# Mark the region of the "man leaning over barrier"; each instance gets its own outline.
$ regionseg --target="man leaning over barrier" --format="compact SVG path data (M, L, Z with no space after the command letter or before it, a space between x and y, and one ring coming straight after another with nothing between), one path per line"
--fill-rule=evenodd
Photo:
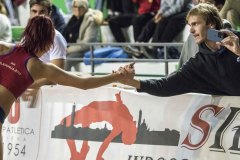
M218 13L217 8L208 4L198 4L188 12L187 21L190 26L190 31L199 45L199 51L195 57L191 58L177 71L165 78L159 79L142 80L130 79L127 81L122 81L122 83L135 87L138 92L146 92L153 95L160 96L172 96L191 92L218 95L223 95L240 96L240 71L239 73L240 65L240 50L239 39L240 33L227 30L220 30L228 36L220 42L214 42L207 39L207 30L213 28L219 30L222 28L222 21ZM132 66L131 64L124 68L129 72L134 73L134 70L129 70Z

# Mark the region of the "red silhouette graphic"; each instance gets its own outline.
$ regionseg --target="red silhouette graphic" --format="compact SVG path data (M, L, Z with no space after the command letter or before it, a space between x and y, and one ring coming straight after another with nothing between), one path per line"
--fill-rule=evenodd
M104 160L103 154L113 139L120 134L122 134L121 138L123 143L129 145L133 144L136 139L137 130L136 123L133 118L128 109L123 103L121 99L120 93L116 94L116 101L96 101L92 102L86 106L75 112L74 125L82 124L82 127L89 127L93 123L105 121L111 124L113 129L101 145L98 152L96 160ZM88 152L90 148L87 141L83 141L82 147L79 153L76 148L75 140L68 139L67 142L70 149L71 155L70 160L85 160ZM71 121L72 118L71 115L66 117L66 127L70 126L72 122ZM61 123L63 123L63 119L62 121Z

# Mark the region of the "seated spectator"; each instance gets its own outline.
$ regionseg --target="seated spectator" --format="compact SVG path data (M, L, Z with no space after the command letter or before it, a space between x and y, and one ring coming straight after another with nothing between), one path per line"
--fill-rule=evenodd
M232 25L234 29L237 29L237 27L240 27L240 1L238 0L226 0L226 1L223 7L220 12L220 16L223 18L228 20Z
M200 3L206 3L213 4L220 12L223 7L225 3L225 0L198 0L197 4Z
M124 12L123 9L126 11L127 10L132 10L131 5L130 7L129 3L123 3L129 1L127 0L106 0L106 4L107 10L108 11L107 16L105 20L107 21L112 18L119 15Z
M109 26L117 42L126 42L126 40L123 34L121 29L124 28L126 28L132 25L133 25L134 39L136 41L144 26L148 21L154 17L158 10L160 6L160 0L132 0L132 2L129 0L122 0L122 3L126 5L128 2L128 6L132 6L132 10L130 11L125 9L121 15L117 16L114 17L109 20ZM134 10L134 5L137 5L138 7L138 13L135 13Z
M185 25L185 18L187 13L191 7L191 0L161 0L161 4L160 8L158 12L152 20L147 22L147 23L136 41L139 42L149 42L151 38L152 39L152 43L167 42L172 42L173 39L184 29ZM158 56L158 48L154 46L154 49L148 52L143 48L142 47L142 52L146 57L151 58L161 58L159 57Z
M158 10L159 10L160 6L160 0L132 0L133 2L139 6L138 9L138 15L136 15L133 19L132 23L133 25L134 37L135 41L136 41L146 23L156 15Z
M126 40L122 31L122 28L126 28L130 26L132 24L132 20L135 16L136 15L133 3L131 0L120 0L121 4L120 6L122 7L121 10L121 14L117 15L118 16L113 16L108 20L109 26L110 29L114 37L117 42L124 42L128 41Z
M68 43L82 43L97 42L98 40L99 25L101 24L103 19L103 15L101 11L95 10L89 8L89 4L87 0L73 0L72 7L73 14L63 32L63 36L64 36ZM68 46L67 51L67 58L83 58L85 52L89 51L90 47L85 45L79 44L81 45L72 45ZM79 63L78 61L70 61L70 60L66 62L66 66L65 69L69 71L71 70L71 67L75 67L75 71L79 71L79 68L77 68Z
M199 48L197 44L194 39L194 38L192 34L189 34L188 38L187 39L184 43L181 53L180 58L178 65L178 68L181 68L184 63L188 61L191 57L195 56L195 55L199 50ZM198 3L206 3L211 4L218 8L218 10L223 6L225 1L222 0L221 2L218 0L199 0ZM231 24L227 21L228 20L223 19L223 28L232 28Z
M133 16L132 19L132 21L128 22L130 23L128 24L133 26L134 38L135 41L138 41L138 38L147 22L152 20L157 13L158 9L159 11L161 1L159 0L132 0L134 3L138 5L138 14ZM123 48L127 53L134 56L134 57L141 58L142 56L142 54L138 52L140 52L140 47L136 46L127 46Z
M11 42L12 40L12 36L11 23L9 19L6 15L7 11L6 13L6 9L4 5L2 4L4 3L0 3L0 41Z

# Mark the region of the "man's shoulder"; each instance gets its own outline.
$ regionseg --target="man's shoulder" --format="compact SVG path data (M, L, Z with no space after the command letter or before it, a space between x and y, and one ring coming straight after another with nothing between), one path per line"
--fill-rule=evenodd
M67 46L67 43L65 39L61 33L55 29L55 40L54 38L55 43L54 41L55 45L59 45L57 44Z
M64 38L62 34L57 30L55 28L55 37Z

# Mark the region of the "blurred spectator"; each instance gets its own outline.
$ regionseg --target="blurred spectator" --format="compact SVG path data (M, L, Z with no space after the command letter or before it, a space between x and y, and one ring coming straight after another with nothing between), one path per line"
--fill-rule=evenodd
M138 15L137 15L133 18L132 23L134 32L134 36L135 42L138 38L138 37L140 34L146 23L155 16L160 7L161 0L132 0L133 2L139 6L138 9Z
M134 13L132 1L131 3L131 0L107 0L108 17L107 19L109 20L110 19L116 16L118 16L124 14L129 14L127 15Z
M237 29L237 27L240 27L240 0L226 0L226 1L223 7L220 12L220 16L223 18L228 20L232 25L234 29Z
M225 3L225 0L199 0L198 3L206 3L213 4L220 12L223 7Z
M56 31L57 30L61 33L63 33L63 31L66 25L65 21L62 14L59 10L59 9L56 5L52 4L51 20L53 21Z
M191 7L191 0L161 0L161 4L160 8L158 12L152 20L147 22L147 23L136 41L139 42L149 42L151 38L153 43L166 42L170 42L184 29L185 25L185 17L187 13ZM142 47L141 49L145 56L149 58L164 58L158 56L158 48L156 47L152 47L155 49L150 50L150 48L147 52L146 47Z
M195 55L199 50L199 48L196 42L195 41L194 36L191 34L190 33L187 39L184 43L181 53L180 58L178 65L178 68L181 68L184 63L188 61L191 57L195 56ZM222 7L220 6L223 6L225 1L223 0L199 0L198 3L206 3L210 4L215 5L218 9ZM228 20L223 19L223 28L232 28L231 24L227 21Z
M73 0L72 7L73 14L64 30L63 34L68 43L81 43L96 42L98 41L99 29L99 25L102 23L103 19L103 15L101 11L95 10L89 8L89 4L87 0ZM67 48L67 58L83 58L85 52L89 50L89 46L88 46L80 44L76 45L72 45ZM79 72L78 64L80 63L76 61L70 61L70 60L66 62L66 66L65 69L69 71L70 71L72 66L76 68L74 69Z
M133 2L130 0L121 0L122 4L119 6L128 6L128 8L132 8L130 9L126 9L123 7L123 9L121 9L121 14L113 17L109 19L108 24L109 22L109 26L114 37L117 42L126 42L126 40L122 31L122 28L126 28L130 26L132 23L133 16L134 18L136 14L134 9Z
M142 31L144 27L147 23L149 21L151 21L156 14L160 7L161 0L132 0L134 3L138 5L138 15L134 15L132 18L132 23L134 35L134 40L137 41L138 41L139 38L138 38ZM127 47L123 47L125 52L138 58L142 57L140 52L140 48L139 46L133 47L135 46L125 46ZM130 22L129 24L131 25Z
M0 2L0 41L11 42L12 40L12 36L11 23L9 19L6 15L7 14L5 6L4 7L3 3Z
M116 16L110 19L109 22L109 26L117 42L125 42L127 41L122 31L123 28L126 28L132 25L133 29L134 40L135 42L142 31L142 30L147 22L151 20L156 14L159 9L160 5L160 0L131 0L133 1L128 0L128 4L133 2L134 5L138 6L138 13L123 13L122 15ZM139 52L139 47L129 46L124 46L123 48L125 52L132 56L139 58L141 57L141 54L137 52Z
M3 4L4 3L7 10L7 15L9 18L12 25L19 25L19 18L18 9L19 5L21 5L27 0L3 0Z

